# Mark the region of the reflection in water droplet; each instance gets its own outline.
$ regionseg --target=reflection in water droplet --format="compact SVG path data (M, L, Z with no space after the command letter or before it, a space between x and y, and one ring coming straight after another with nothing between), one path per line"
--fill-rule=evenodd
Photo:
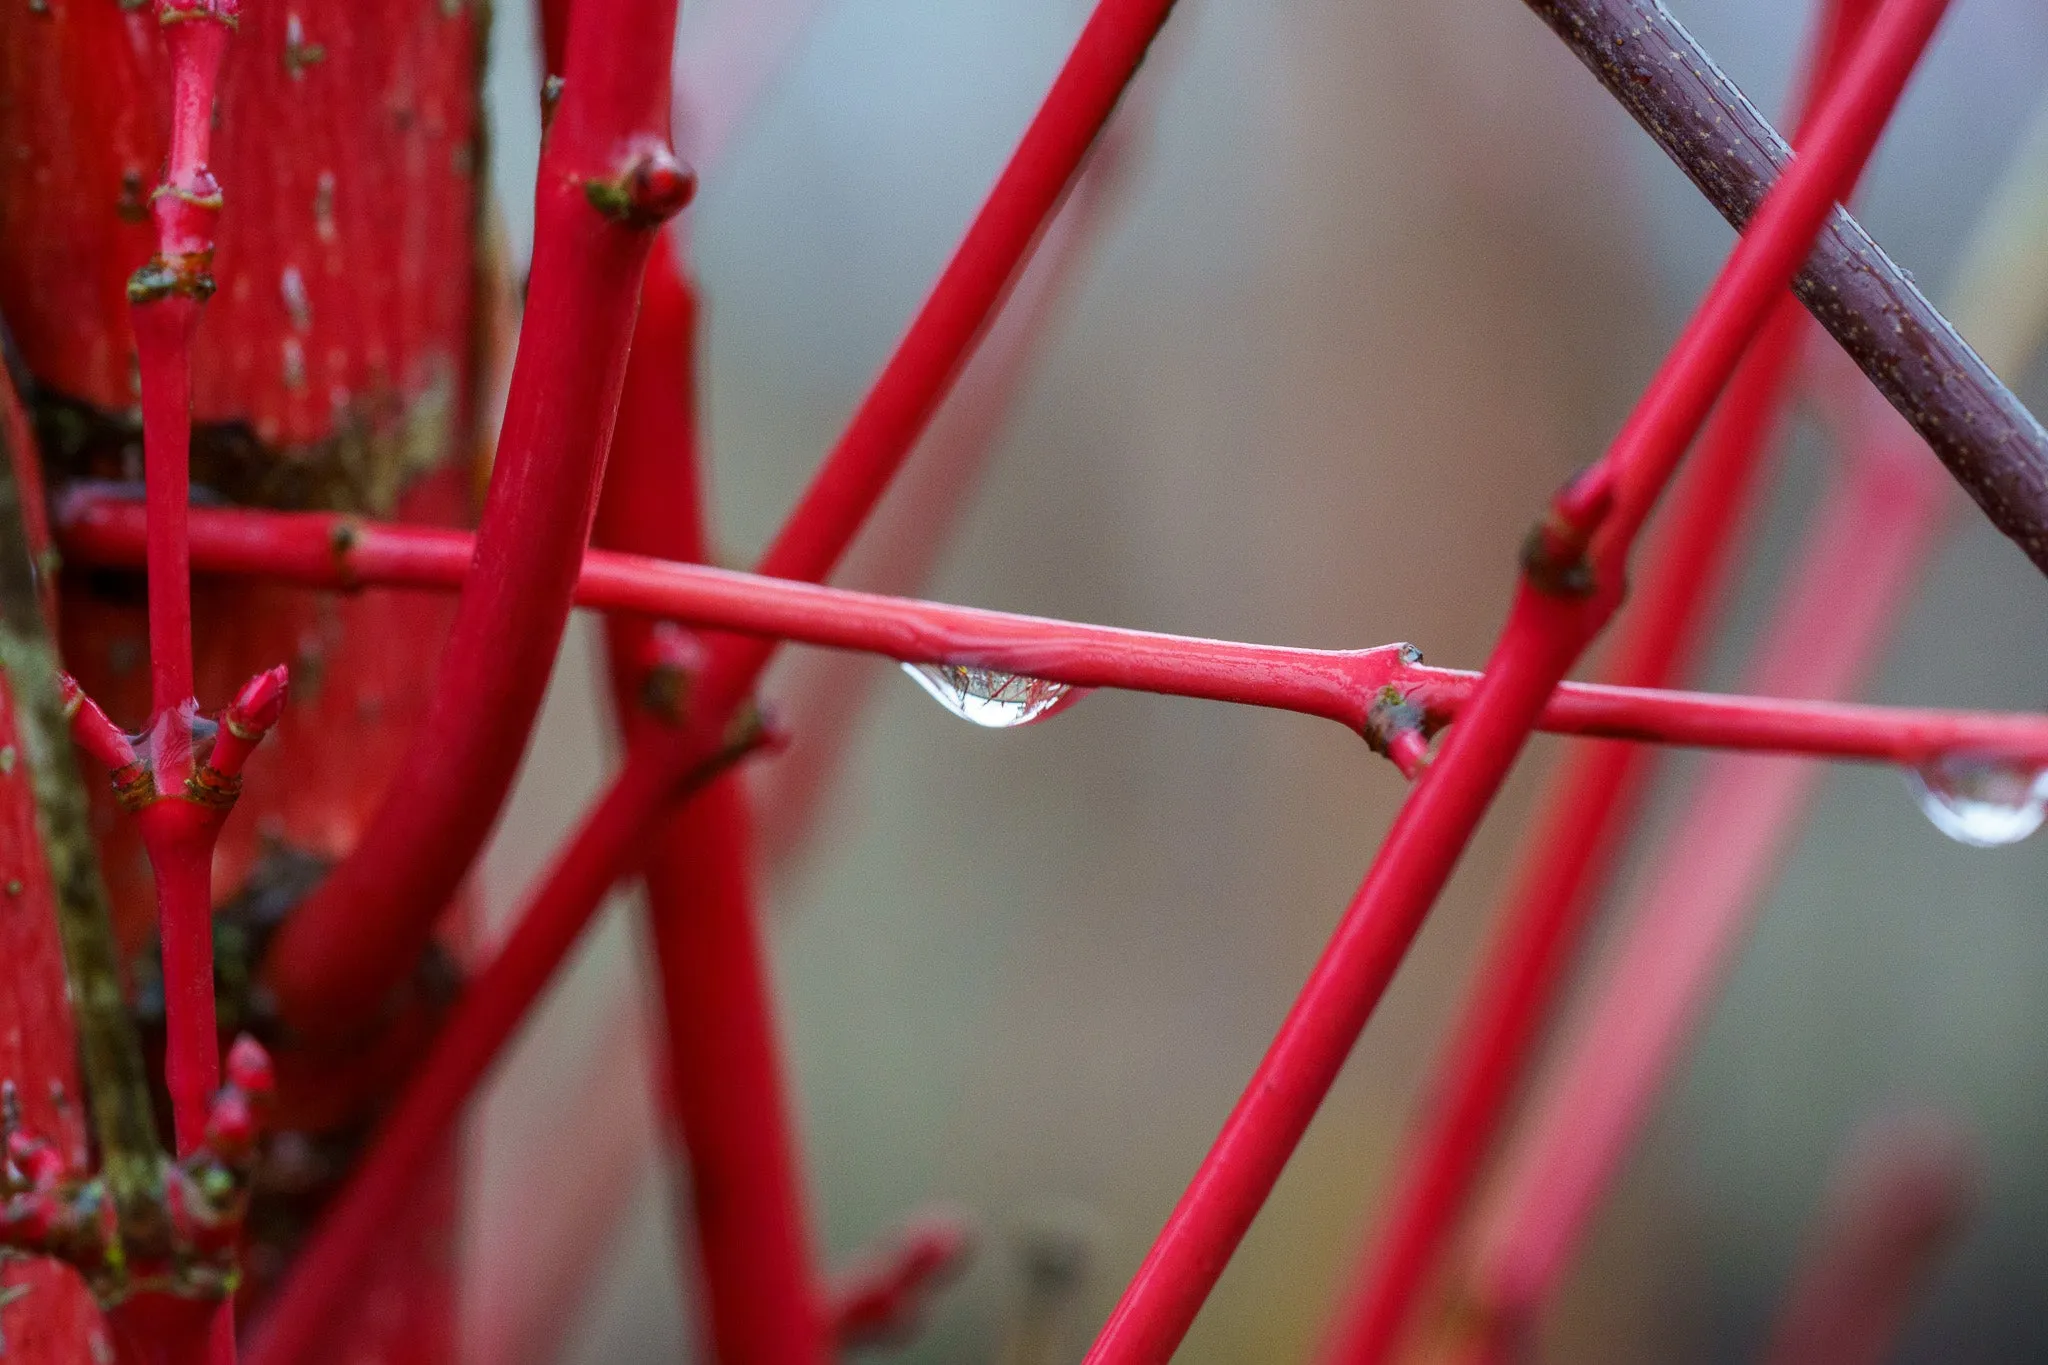
M990 728L1011 728L1036 722L1065 709L1088 691L1057 682L1000 671L953 664L905 662L901 668L948 711L975 724Z
M1923 812L1939 831L1958 842L1978 847L2000 847L2021 841L2040 827L2048 810L2048 770L2022 763L1974 755L1946 755L1906 774L1908 784Z

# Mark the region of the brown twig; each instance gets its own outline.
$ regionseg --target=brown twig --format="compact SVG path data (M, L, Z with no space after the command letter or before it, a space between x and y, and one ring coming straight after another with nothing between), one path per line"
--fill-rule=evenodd
M1793 286L1796 294L1897 410L1914 426L1994 525L2048 573L2048 433L1855 220L1838 207ZM1657 0L1525 0L1733 225L1742 228L1791 158L1787 143Z

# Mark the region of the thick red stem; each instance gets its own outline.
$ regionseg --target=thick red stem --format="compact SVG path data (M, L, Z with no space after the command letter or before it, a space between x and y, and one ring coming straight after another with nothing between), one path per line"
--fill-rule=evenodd
M477 543L477 570L465 587L412 766L386 798L355 850L284 925L268 961L268 976L282 1019L305 1035L343 1037L378 1015L393 987L411 973L437 921L495 821L525 749L567 617L577 564L587 539L622 381L640 281L656 225L683 206L692 185L666 143L668 68L676 0L586 0L570 19L566 86L545 138L539 179L534 263L492 482Z
M1242 1098L1087 1358L1096 1365L1165 1361L1175 1350L1287 1161L1487 807L1530 733L1550 692L1618 605L1627 551L1642 522L1839 195L1854 181L1945 6L1941 0L1890 0L1841 85L1817 117L1812 145L1775 187L1605 458L1559 495L1550 517L1531 539L1524 579L1479 691L1405 805L1372 868Z

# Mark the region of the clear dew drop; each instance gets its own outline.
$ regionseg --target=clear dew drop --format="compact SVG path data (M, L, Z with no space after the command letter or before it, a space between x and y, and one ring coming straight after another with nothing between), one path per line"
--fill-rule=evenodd
M1973 755L1946 755L1904 775L1922 812L1938 830L1959 843L1985 848L2007 846L2026 838L2039 828L2048 814L2048 770L2017 762Z
M903 662L903 671L949 712L972 723L989 728L1013 728L1042 720L1067 708L1090 690L1015 673L952 664Z

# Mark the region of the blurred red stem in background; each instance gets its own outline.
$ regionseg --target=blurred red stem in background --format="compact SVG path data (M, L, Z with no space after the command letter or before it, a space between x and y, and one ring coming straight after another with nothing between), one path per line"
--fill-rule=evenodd
M680 1160L693 1196L678 1203L678 1237L696 1241L710 1354L723 1361L823 1362L829 1354L794 1135L784 1104L784 1073L757 929L745 784L735 773L663 819L650 839L642 866L664 1032L661 1056ZM706 538L696 417L697 301L671 236L659 243L648 272L594 539L608 547L684 561L702 560ZM675 628L651 617L615 614L606 621L613 699L628 746L655 744L691 710L692 668L662 661L662 631ZM674 674L657 687L663 667Z
M1873 1119L1854 1134L1840 1157L1792 1278L1790 1289L1761 1360L1767 1365L1878 1365L1897 1356L1900 1330L1942 1256L1959 1237L1978 1198L1978 1160L1969 1136L1953 1123L1933 1114L1904 1114Z

